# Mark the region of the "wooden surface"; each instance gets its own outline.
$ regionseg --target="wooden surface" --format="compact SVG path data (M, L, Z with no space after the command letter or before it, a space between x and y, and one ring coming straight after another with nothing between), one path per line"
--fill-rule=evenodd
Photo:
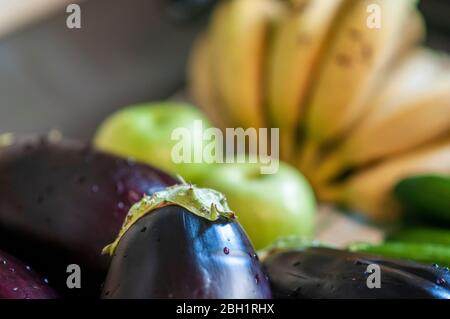
M315 239L325 243L329 243L340 247L344 247L351 243L357 242L378 243L382 242L384 239L384 233L382 229L376 227L355 219L333 207L325 205L321 205L318 210L316 221L316 234Z

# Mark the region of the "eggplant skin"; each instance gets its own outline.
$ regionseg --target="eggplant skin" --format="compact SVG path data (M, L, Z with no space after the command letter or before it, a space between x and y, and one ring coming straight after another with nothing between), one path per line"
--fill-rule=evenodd
M267 299L272 297L269 284L256 254L247 236L237 221L220 218L214 222L195 215L183 208L173 205L157 209L138 220L124 235L117 246L103 290L102 299L166 299L170 298L181 299Z
M30 262L41 271L49 275L56 288L66 289L66 269L69 264L78 264L82 272L82 287L89 285L99 276L104 280L109 264L109 258L101 255L102 248L113 240L117 234L130 207L145 194L151 194L177 182L175 178L157 169L96 151L85 144L68 140L52 142L45 138L29 137L17 137L11 146L0 146L0 242L3 248L19 258ZM95 293L97 297L101 290L99 285ZM79 289L71 289L71 293L78 293Z
M326 248L308 248L303 250L281 251L273 253L264 260L264 268L270 279L273 294L276 299L301 299L306 298L319 299L323 298L330 299L362 299L385 298L401 299L406 298L423 298L450 299L450 275L447 268L434 265L425 265L407 261L403 261ZM376 264L380 266L381 282L381 288L367 288L367 279L369 275L366 271L369 264Z
M58 299L58 295L53 289L49 287L47 279L35 273L32 268L17 259L2 251L0 251L0 299Z

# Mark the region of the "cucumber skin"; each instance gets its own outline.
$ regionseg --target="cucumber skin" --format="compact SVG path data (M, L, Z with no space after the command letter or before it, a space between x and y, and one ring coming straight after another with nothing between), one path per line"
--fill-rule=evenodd
M415 228L409 228L403 229L388 237L389 241L405 242L410 243L437 244L440 245L448 245L450 248L450 230L444 229L432 228L419 227Z
M353 252L358 252L389 257L414 261L425 264L436 264L440 266L449 267L450 265L450 246L446 245L417 243L397 242L386 242L382 244L375 245L363 243L358 243L350 245L349 250Z
M406 212L437 222L444 222L450 225L450 176L444 175L428 175L426 176L420 176L410 177L403 180L394 188L394 195L402 206Z

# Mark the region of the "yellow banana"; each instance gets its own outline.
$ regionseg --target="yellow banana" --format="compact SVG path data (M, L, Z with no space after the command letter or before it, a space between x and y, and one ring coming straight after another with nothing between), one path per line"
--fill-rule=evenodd
M271 124L280 129L281 147L282 158L288 159L292 157L292 153L295 146L297 129L304 113L304 99L310 83L310 79L318 63L323 52L323 48L332 25L336 19L338 11L342 6L343 0L313 0L311 1L303 1L295 6L277 23L269 49L269 55L267 81L267 100Z
M404 52L423 37L424 31L420 13L414 8L415 0L387 1L347 0L345 4L343 11L333 29L331 37L317 75L313 79L314 85L309 95L306 108L307 114L305 121L305 138L296 159L297 167L315 183L317 166L321 161L322 149L325 143L327 148L338 140L353 124L358 118L368 110L363 107L379 87L381 78L396 56ZM376 4L381 10L381 29L371 29L366 25L369 14L366 10L371 7Z
M403 31L401 32L402 36L400 40L400 48L399 50L400 54L403 54L424 42L426 35L426 28L425 21L420 11L416 9L412 11L408 20L404 27Z
M399 208L391 196L391 192L394 186L403 178L414 175L439 173L440 174L450 174L450 136L433 145L422 148L413 152L402 155L386 161L353 175L348 181L338 186L333 186L319 190L319 196L324 200L342 204L364 214L372 219L379 220L388 220L398 218Z
M316 172L316 180L321 181L329 179L346 167L359 166L381 158L409 150L446 133L450 131L450 59L436 54L426 49L418 49L408 55L393 72L385 85L382 89L380 97L369 107L371 111L356 127L336 150L326 157L322 164Z
M194 43L189 60L189 68L188 72L189 80L189 93L195 104L199 106L212 122L217 126L221 128L231 127L232 124L226 119L226 114L223 114L212 80L211 43L208 34L201 34Z
M285 3L274 0L228 0L220 3L214 13L211 23L213 74L213 80L217 86L219 98L227 112L238 126L259 128L267 126L263 108L263 75L265 64L265 51L268 38L269 27L273 22L283 11Z
M384 73L399 49L398 43L408 19L415 8L415 0L360 0L351 2L340 22L335 28L334 33L330 39L330 43L315 82L310 100L306 126L308 138L319 144L334 140L347 131L364 112L364 108L373 91L373 87L378 84Z

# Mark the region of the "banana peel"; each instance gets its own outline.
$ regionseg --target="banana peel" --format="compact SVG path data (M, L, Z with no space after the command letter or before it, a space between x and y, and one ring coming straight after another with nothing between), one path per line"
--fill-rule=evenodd
M194 100L195 104L199 106L202 110L212 122L213 124L222 129L229 127L232 127L232 122L222 110L223 110L217 94L217 91L212 81L212 76L211 45L209 35L205 32L194 42L188 64L189 68L189 75L188 88L190 95Z
M307 137L321 144L335 140L347 131L360 117L365 111L368 100L371 96L373 89L384 76L386 69L392 62L398 51L398 42L410 15L415 8L415 0L363 0L361 1L350 1L351 5L347 5L346 11L340 22L335 28L334 33L330 39L330 43L313 87L306 121ZM369 28L367 24L368 15L367 8L376 4L381 10L381 24L379 28Z
M267 77L267 101L271 123L275 127L280 128L281 148L282 157L289 160L293 157L297 137L296 135L299 124L304 114L305 98L309 88L310 80L317 68L332 26L337 17L338 10L342 8L343 0L332 1L328 0L316 0L314 1L303 1L292 9L276 24L269 50Z
M371 110L334 151L327 155L316 170L315 178L320 182L324 182L336 176L346 168L364 165L379 159L401 153L412 149L441 136L450 130L450 60L447 56L437 54L427 49L420 48L406 55L389 77L378 98L369 106Z
M219 3L218 7L215 11L211 21L213 74L213 80L217 88L220 101L222 101L225 111L230 117L236 127L252 128L259 128L268 127L263 107L264 87L263 75L265 68L266 47L271 26L277 17L281 16L285 6L282 2L274 0L231 0Z
M376 2L368 1L347 1L338 20L334 26L334 32L330 35L331 43L326 48L327 54L322 59L321 66L316 76L311 79L313 83L306 108L307 114L304 122L305 140L296 154L295 164L305 175L310 177L312 184L319 183L322 178L316 175L316 171L322 160L324 150L333 149L356 122L360 118L370 111L368 104L371 98L379 92L381 83L387 71L395 61L397 57L421 41L425 35L423 18L414 6L415 0L401 0L395 3L385 0ZM382 28L373 30L366 27L367 7L372 4L377 4L382 8L382 12L389 10L389 15L382 18Z
M318 196L324 201L338 203L351 208L374 220L387 221L391 221L396 220L400 216L401 210L399 203L395 200L391 192L397 183L406 177L424 174L450 174L450 135L432 145L424 147L418 150L398 156L369 168L363 170L353 175L346 181L338 185L331 185L323 186L317 189Z

